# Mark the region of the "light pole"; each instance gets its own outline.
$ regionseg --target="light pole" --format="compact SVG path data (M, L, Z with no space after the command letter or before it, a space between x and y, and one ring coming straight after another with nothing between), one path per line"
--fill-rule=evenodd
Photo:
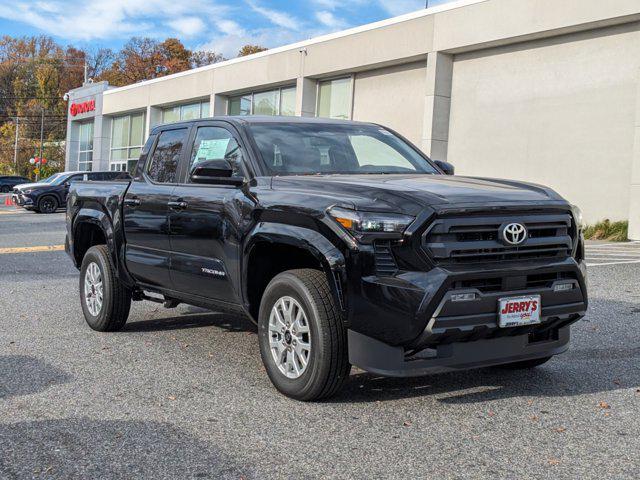
M38 172L42 165L43 151L43 144L44 122L44 107L41 107L41 119L40 140L40 149L39 153L40 163L38 170ZM36 182L37 182L39 178L39 174L40 173L36 174Z
M16 129L15 137L14 150L14 174L18 175L17 164L18 151L19 131L19 118L20 117L16 116L16 121L15 125Z

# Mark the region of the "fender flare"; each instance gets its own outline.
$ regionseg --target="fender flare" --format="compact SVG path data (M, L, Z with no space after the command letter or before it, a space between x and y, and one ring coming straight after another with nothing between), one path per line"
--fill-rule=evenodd
M102 232L106 240L108 249L113 262L116 267L116 274L123 282L129 286L133 286L134 283L127 270L125 265L124 258L123 243L114 229L113 223L109 215L104 211L93 208L81 208L76 215L73 221L72 234L72 240L74 247L78 228L83 224L91 224L97 226ZM77 261L74 250L73 258L78 269L81 262Z
M259 222L248 236L244 244L243 250L241 271L242 297L245 308L248 313L248 293L247 288L248 262L253 248L260 243L270 243L287 245L305 250L311 254L322 266L328 278L335 299L341 310L346 311L345 294L345 288L347 284L345 263L345 257L341 251L323 235L319 232L308 228L271 222Z

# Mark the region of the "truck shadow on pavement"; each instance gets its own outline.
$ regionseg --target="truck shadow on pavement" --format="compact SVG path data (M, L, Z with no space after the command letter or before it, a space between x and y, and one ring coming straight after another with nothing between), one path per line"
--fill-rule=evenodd
M36 357L20 355L10 355L8 356L0 356L0 399L6 399L13 397L33 394L41 392L52 386L66 383L72 380L72 377L60 370L45 363Z
M18 423L0 424L0 477L5 478L113 479L138 478L165 478L169 479L196 478L213 478L220 479L257 478L248 468L240 468L214 445L202 441L166 423L153 421L115 420L106 421L83 418L16 422Z

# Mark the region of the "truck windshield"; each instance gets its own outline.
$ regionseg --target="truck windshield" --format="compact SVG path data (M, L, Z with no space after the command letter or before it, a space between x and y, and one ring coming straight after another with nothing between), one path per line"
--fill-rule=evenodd
M249 130L255 141L260 152L264 166L271 175L355 174L435 174L439 172L431 164L403 140L384 128L375 125L302 123L296 124L284 123L249 124Z

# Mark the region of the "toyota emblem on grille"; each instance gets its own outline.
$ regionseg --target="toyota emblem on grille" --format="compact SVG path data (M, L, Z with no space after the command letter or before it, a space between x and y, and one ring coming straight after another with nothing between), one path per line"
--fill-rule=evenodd
M526 240L527 236L527 230L525 226L519 223L510 223L505 226L502 231L502 238L505 244L514 246L522 244Z

